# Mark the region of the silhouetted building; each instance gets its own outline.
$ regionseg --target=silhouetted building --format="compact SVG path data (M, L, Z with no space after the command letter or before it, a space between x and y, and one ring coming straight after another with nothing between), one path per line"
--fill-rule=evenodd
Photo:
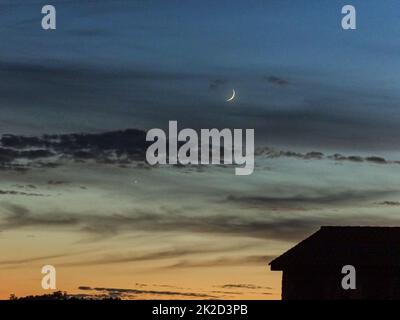
M400 299L400 227L322 227L318 231L269 263L272 271L283 271L282 286L282 300L307 299ZM342 279L347 275L341 273L344 265L353 265L356 271L356 289L343 290Z

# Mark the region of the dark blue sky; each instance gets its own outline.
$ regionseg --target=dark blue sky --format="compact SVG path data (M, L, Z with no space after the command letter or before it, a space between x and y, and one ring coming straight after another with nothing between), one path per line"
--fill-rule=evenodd
M344 31L341 27L341 9L345 1L110 1L50 1L57 8L57 31L43 31L40 26L42 1L14 1L0 2L1 37L0 48L0 85L1 132L34 133L84 131L100 131L133 127L145 128L166 127L168 120L180 120L181 126L255 128L258 143L337 149L371 149L392 150L396 148L400 115L398 110L400 78L399 74L400 2L386 0L384 6L377 0L351 1L357 10L357 31ZM238 99L231 105L224 102L235 87Z
M399 225L400 185L399 167L400 1L271 0L255 1L189 0L129 1L107 0L0 0L0 133L29 134L80 132L94 133L131 128L168 127L168 120L179 120L179 128L255 128L256 146L267 146L256 151L254 174L247 176L235 176L232 166L148 166L139 162L145 151L144 134L133 131L101 135L49 137L42 139L21 139L17 136L2 136L0 150L0 232L1 242L0 273L8 271L0 286L0 299L11 295L43 294L38 283L40 268L48 264L56 266L60 290L76 293L103 293L89 288L104 288L104 293L128 290L137 298L180 298L178 294L164 295L172 290L188 292L183 298L202 298L192 292L208 293L211 298L280 298L281 274L268 272L267 259L280 255L323 225ZM357 8L358 30L345 32L341 27L341 7L349 2ZM41 9L43 4L54 4L57 10L57 31L41 30ZM244 295L225 295L235 286ZM227 103L233 88L237 93L236 100Z

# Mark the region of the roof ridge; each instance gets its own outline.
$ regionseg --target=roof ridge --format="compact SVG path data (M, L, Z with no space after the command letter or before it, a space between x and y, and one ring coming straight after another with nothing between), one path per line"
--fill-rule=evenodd
M400 251L396 249L393 243L400 243L400 226L321 226L317 231L298 243L288 250L270 262L271 270L283 270L284 266L307 265L322 265L339 263L351 261L356 261L361 265L387 265L400 266Z

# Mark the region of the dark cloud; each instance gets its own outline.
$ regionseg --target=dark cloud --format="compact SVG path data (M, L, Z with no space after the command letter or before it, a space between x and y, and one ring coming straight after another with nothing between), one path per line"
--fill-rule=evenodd
M336 161L344 161L359 162L363 162L365 159L363 157L359 156L346 156L339 154L335 154L328 157L328 158L332 159Z
M232 291L220 290L194 290L190 288L180 288L175 286L155 284L152 286L159 287L164 287L175 288L175 290L156 290L152 289L150 290L138 289L137 287L147 287L147 284L138 284L135 288L116 288L102 287L80 286L77 288L82 291L91 292L83 295L90 297L96 297L98 294L101 298L108 297L116 297L124 299L140 299L148 295L155 296L177 298L183 297L195 299L214 299L223 297L243 295L247 293L254 294L254 293L263 294L272 294L268 292L262 292L262 290L271 290L271 287L248 284L230 284L219 286L214 286L223 289L232 289ZM101 294L93 293L95 292L101 292Z
M211 82L209 85L209 89L212 90L216 90L223 86L227 83L227 80L223 79L216 79L212 81Z
M11 171L13 172L22 174L27 172L29 169L29 167L28 166L14 163L4 163L0 162L0 171Z
M92 288L88 286L79 286L78 290L79 289L80 290L87 291L92 290Z
M172 269L187 268L196 268L217 267L240 266L256 265L260 266L267 265L268 261L272 260L275 257L270 257L258 255L246 255L248 256L230 257L225 256L213 259L199 260L193 260L195 259L187 260L183 260L168 266L166 268Z
M289 150L277 150L273 148L267 147L260 147L255 150L255 156L264 156L269 158L290 157L299 159L304 160L319 160L328 159L340 162L341 161L345 161L357 163L368 162L366 163L383 164L400 164L400 161L396 160L388 160L383 157L377 156L368 156L364 157L356 155L344 155L337 153L331 155L327 155L321 152L317 151L313 151L305 153L298 152Z
M348 204L353 205L359 203L363 204L372 199L377 198L391 194L393 192L387 191L367 191L361 192L353 191L348 191L333 193L320 192L313 195L302 194L285 197L278 197L259 195L260 196L233 195L229 195L225 201L241 204L247 207L259 207L273 209L296 209L303 210L311 207L331 206L335 206Z
M41 256L26 258L22 259L4 260L0 260L0 265L14 265L30 263L38 261L49 260L50 260L67 256L69 254L55 254L53 255Z
M217 298L214 296L202 293L178 291L169 291L147 290L137 289L115 288L93 287L81 286L77 289L85 291L95 291L104 292L110 294L116 294L121 296L128 295L132 295L136 296L141 295L166 296L175 297L180 297L203 298Z
M55 168L68 161L82 162L93 161L97 163L110 164L126 167L133 164L145 168L149 168L145 160L145 154L150 142L145 141L146 132L138 129L127 129L125 130L91 134L80 133L76 134L48 134L40 136L26 136L5 134L0 137L0 170L14 171L23 173L32 168ZM278 150L268 147L258 147L255 152L255 156L264 156L268 158L290 157L305 160L319 160L328 159L336 161L362 162L378 164L400 164L400 161L391 161L379 156L370 156L364 157L352 155L348 156L339 154L327 155L318 151L312 151L305 153L287 150ZM194 168L199 172L204 171L204 166L187 167L178 165L174 168L184 168L190 171ZM56 181L50 180L48 184L55 185L64 184L64 181ZM22 165L19 160L28 160L27 164Z
M236 252L240 250L248 247L247 245L223 246L199 246L193 245L189 247L174 248L166 250L162 250L150 252L142 253L138 252L134 253L117 254L107 255L99 259L87 260L82 260L78 262L71 262L61 264L64 266L99 265L103 265L119 263L126 263L143 261L158 260L171 259L175 258L179 258L183 256L214 253L235 251Z
M90 252L92 252L92 250L78 250L80 251L70 252L66 252L54 254L44 255L38 256L34 256L20 259L16 259L0 260L0 266L5 269L15 268L20 265L29 264L36 262L54 261L54 260L78 255L83 254Z
M296 241L303 238L308 234L322 225L337 225L337 217L333 215L325 216L275 216L271 217L267 214L261 214L258 210L254 213L249 212L245 215L215 214L204 215L188 214L178 208L169 210L163 209L156 213L138 209L122 214L113 214L107 215L82 213L76 214L65 212L52 211L48 213L34 214L22 206L9 205L4 207L5 211L3 217L0 221L0 230L6 230L32 227L41 228L46 227L54 230L68 228L73 231L94 237L93 240L100 240L126 232L138 231L145 232L181 232L185 233L190 232L223 236L229 236L290 241ZM394 225L400 222L394 218L372 215L360 215L354 214L341 218L341 225L356 225L371 224Z
M387 162L384 158L375 156L371 156L373 157L368 157L364 160L371 162L381 164L386 164Z
M145 162L145 154L148 144L145 138L146 134L143 130L128 129L123 131L118 131L95 134L73 134L51 135L44 135L40 137L31 137L12 135L3 135L0 139L0 162L5 169L10 169L23 168L27 170L32 167L46 167L51 168L59 165L66 160L70 160L82 162L92 160L100 163L123 164L128 164L134 161ZM15 162L22 159L31 161L31 163L23 167L18 167ZM49 184L55 185L65 183L60 181L49 181Z
M46 196L46 195L38 193L30 193L17 191L11 190L0 190L0 196L3 195L23 196L30 196L39 197Z
M32 168L55 168L71 161L82 163L89 162L117 165L123 168L133 164L138 167L143 168L151 168L147 165L146 158L146 152L147 148L152 142L146 141L146 131L135 129L127 129L123 130L92 134L48 134L38 137L7 134L0 136L0 169L7 170L20 170L24 172ZM194 170L201 172L204 166L185 166L178 164L173 168L182 169ZM54 185L66 184L66 181L58 181L50 180L47 184ZM25 165L18 164L19 160L30 161ZM182 141L177 145L183 145ZM210 155L212 151L210 148Z
M346 156L339 154L335 154L327 157L336 161L342 161L361 162L368 162L378 164L396 164L399 162L397 161L390 161L385 159L385 158L377 156L369 156L365 157L357 156Z
M50 185L61 185L68 184L68 182L67 181L53 180L49 180L47 183Z
M269 158L290 157L294 157L294 158L310 160L310 159L319 160L323 159L326 157L325 156L322 152L314 151L303 153L287 150L288 151L278 150L268 147L260 147L255 150L255 155L258 156L265 156Z
M381 202L380 202L375 203L379 205L392 206L400 206L400 201L383 201Z
M33 160L41 158L45 158L50 157L54 155L54 153L49 150L44 149L40 150L17 150L9 148L0 148L0 161L3 162L10 162L15 159L20 158L31 159ZM7 141L7 135L5 138L3 135L2 141L3 143L3 139Z
M59 213L60 214L38 215L33 215L30 210L22 206L10 204L11 205L5 204L4 207L9 213L2 218L0 222L0 230L16 229L24 227L36 227L51 226L56 227L75 226L79 224L79 219L71 215Z
M250 289L254 290L261 289L268 289L266 290L273 289L270 287L262 286L251 284L225 284L220 286L221 288L236 289L236 288L241 289Z
M277 86L283 87L289 85L289 81L279 77L273 76L268 76L264 78L270 83Z
M214 293L228 295L240 295L244 294L244 292L240 292L228 291L212 290L211 289L210 293Z

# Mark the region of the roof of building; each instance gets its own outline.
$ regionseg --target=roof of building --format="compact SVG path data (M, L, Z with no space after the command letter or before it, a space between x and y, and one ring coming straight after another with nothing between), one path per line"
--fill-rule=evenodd
M370 266L400 266L400 227L377 227L323 226L316 232L277 258L270 262L271 270L284 270L288 268L303 266L341 266L345 265Z

